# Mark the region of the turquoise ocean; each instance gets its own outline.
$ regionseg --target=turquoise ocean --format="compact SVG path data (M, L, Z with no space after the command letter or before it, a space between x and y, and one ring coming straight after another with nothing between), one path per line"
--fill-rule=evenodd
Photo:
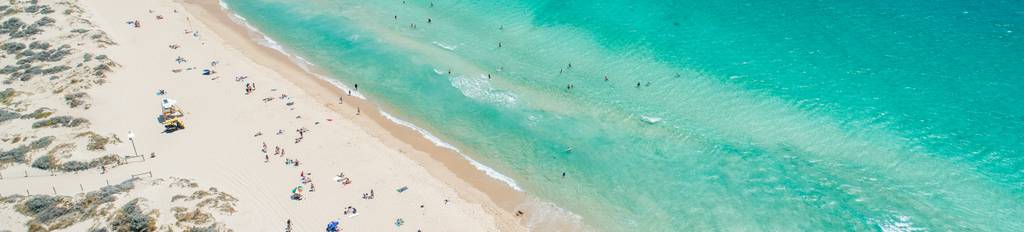
M532 218L580 218L591 229L611 231L1024 231L1024 3L1018 0L797 1L507 0L381 0L222 0L241 20L265 34L267 46L276 46L308 62L347 86L358 84L360 92L384 108L387 113L431 132L469 157L508 178L509 184L558 209L540 208L529 213Z

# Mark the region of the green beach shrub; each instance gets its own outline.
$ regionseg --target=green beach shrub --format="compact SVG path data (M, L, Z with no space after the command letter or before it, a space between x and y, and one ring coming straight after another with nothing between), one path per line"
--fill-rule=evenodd
M70 116L58 116L42 120L35 122L32 126L33 128L52 127L60 126L67 127L74 127L85 124L87 124L90 122L86 119L82 118L78 118Z
M72 108L76 108L81 105L85 104L85 100L83 98L89 97L88 96L88 94L83 92L80 92L76 93L66 94L64 98L66 103L67 104Z
M44 107L41 107L32 112L31 113L20 116L20 118L25 119L42 119L48 117L54 113L52 109Z
M36 41L34 41L29 44L29 48L32 49L38 49L45 50L50 48L51 46L52 45L46 42Z
M53 25L56 21L55 19L48 17L44 16L32 24L34 26L40 27Z
M43 32L39 25L33 24L32 24L20 30L14 31L8 34L13 38L20 38L32 36L37 34Z
M91 167L88 162L76 161L67 161L62 164L61 165L60 169L61 171L70 172L74 172L87 170L91 168Z
M0 123L2 123L6 121L23 117L23 116L17 113L18 112L9 111L5 109L0 108Z
M100 64L93 68L95 77L96 76L100 76L107 72L111 71L112 70L109 65L105 64Z
M19 70L18 66L6 65L1 69L0 70L0 74L9 74L15 72Z
M22 145L10 150L0 152L0 163L13 162L11 161L21 163L25 161L26 155L28 153L31 151L29 147Z
M37 5L31 5L24 8L23 9L24 12L31 13L35 13L39 11L40 7Z
M29 148L32 150L36 150L45 148L52 144L52 143L55 138L55 136L47 136L36 140L29 144Z
M56 204L58 198L54 196L44 195L40 195L29 198L23 205L23 209L28 213L33 214L37 214L46 210L50 208Z
M129 179L117 185L105 187L88 193L83 196L77 197L38 195L25 197L18 195L4 197L9 201L16 201L20 202L15 207L19 213L31 217L28 223L29 231L51 231L66 228L78 222L82 221L98 216L105 215L105 211L100 208L105 204L113 202L117 199L114 195L126 192L134 188L133 181L138 179ZM119 231L134 231L132 230L116 230ZM117 213L123 213L123 209Z
M16 95L17 97L17 91L16 91L12 88L8 88L0 92L0 103L5 104L10 104L13 100Z
M149 216L155 211L146 212L139 205L141 199L135 199L123 205L110 222L112 229L116 231L139 231L141 232L156 231L156 218Z
M21 29L26 26L26 24L18 18L13 17L6 20L1 24L0 25L0 34L11 34Z
M44 14L49 14L55 12L51 7L47 5L44 5L40 7L39 13Z
M34 161L33 162L31 166L35 168L44 170L48 170L53 167L55 167L56 160L53 156L49 155L44 155L39 157Z
M0 44L0 49L4 50L8 54L14 54L21 50L26 48L27 47L24 43L16 42L8 42L1 45Z

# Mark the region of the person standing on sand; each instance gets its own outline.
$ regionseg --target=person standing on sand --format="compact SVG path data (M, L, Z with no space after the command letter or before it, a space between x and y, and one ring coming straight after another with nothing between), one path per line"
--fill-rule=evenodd
M267 153L267 146L265 142L262 143L262 147L261 151L264 153Z
M287 219L286 224L286 231L291 231L292 229L292 223L290 219Z

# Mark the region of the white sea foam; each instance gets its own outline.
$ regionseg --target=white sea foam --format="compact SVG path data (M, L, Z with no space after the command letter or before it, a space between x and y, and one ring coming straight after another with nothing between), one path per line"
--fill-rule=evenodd
M289 53L281 44L271 38L255 27L248 23L247 19L240 15L231 11L230 7L223 1L218 1L222 9L230 15L233 22L244 26L252 33L259 36L262 39L257 39L256 42L261 45L275 50L288 57L306 72L311 74L330 83L334 86L360 99L366 100L366 97L357 91L349 87L340 81L332 78L317 74L310 68L316 66L314 64L303 57Z
M449 45L441 42L435 41L434 41L431 43L441 48L446 50L453 51L458 47L454 45Z
M450 76L450 84L459 90L463 95L471 98L504 106L513 106L517 101L517 97L510 92L499 90L493 87L484 74L477 78L458 75L458 76Z
M583 217L580 216L566 209L559 207L554 203L543 201L534 197L528 197L518 208L530 212L527 216L525 224L529 230L548 228L559 228L568 231L595 231L583 224Z
M643 115L641 115L642 120L645 122L652 124L662 121L662 118L658 117L654 117Z
M382 115L389 120L397 124L410 128L417 132L437 146L449 149L454 151L470 162L475 167L489 176L505 183L509 186L517 191L523 191L516 183L513 179L479 162L464 154L462 154L460 150L452 145L445 142L428 131L417 126L411 123L397 118L384 111L380 111L381 115Z
M351 97L352 96L365 100L367 99L367 98L359 92L350 88L339 81L334 79L321 76L318 75L318 77L324 80L325 80L333 85L337 88L341 89L346 92L351 93Z

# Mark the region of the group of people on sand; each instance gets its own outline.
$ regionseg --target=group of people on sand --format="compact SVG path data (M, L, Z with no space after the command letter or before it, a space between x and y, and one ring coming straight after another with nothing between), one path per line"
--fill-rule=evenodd
M374 199L375 195L373 189L371 189L369 193L363 193L362 199L368 199L366 200Z
M245 88L245 94L248 95L252 94L256 89L255 84L254 82L247 82Z

